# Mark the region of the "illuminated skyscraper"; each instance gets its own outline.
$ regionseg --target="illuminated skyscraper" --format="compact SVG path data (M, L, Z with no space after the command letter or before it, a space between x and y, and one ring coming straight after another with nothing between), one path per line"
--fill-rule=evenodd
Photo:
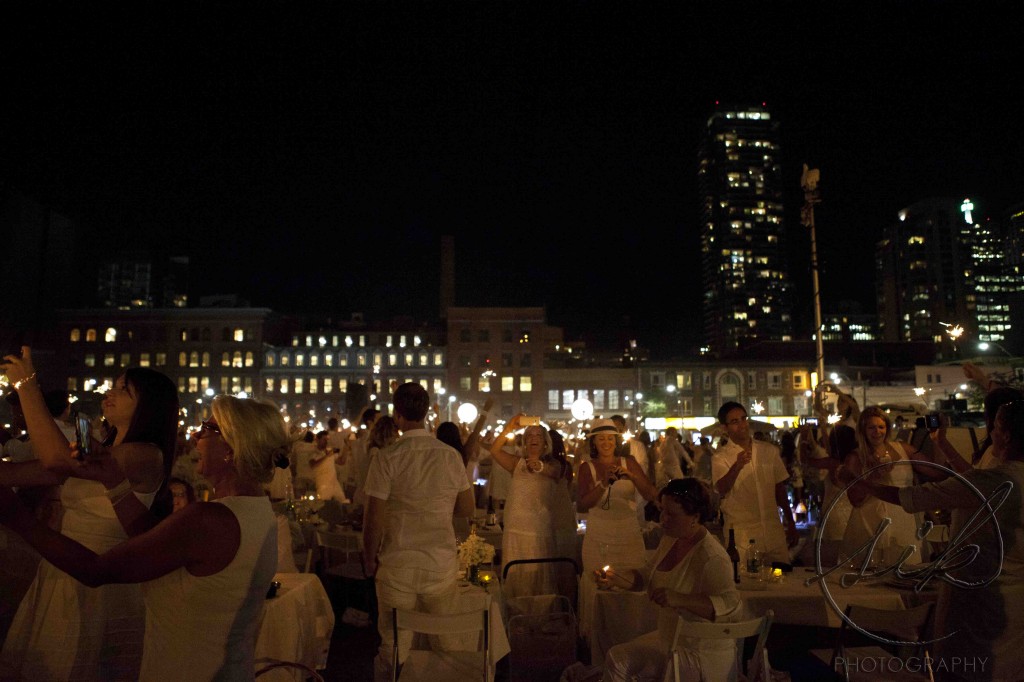
M705 342L713 353L727 352L755 340L790 340L792 333L791 310L791 289L786 262L779 135L779 125L764 104L757 106L735 107L718 106L707 122L700 145L698 178L701 203L701 240L704 293L703 307Z
M885 228L883 238L876 247L876 280L880 331L885 341L942 341L945 329L941 323L960 325L972 333L977 329L972 250L979 255L990 249L973 234L980 229L969 215L961 212L962 202L956 199L940 198L921 201L899 211L898 220Z

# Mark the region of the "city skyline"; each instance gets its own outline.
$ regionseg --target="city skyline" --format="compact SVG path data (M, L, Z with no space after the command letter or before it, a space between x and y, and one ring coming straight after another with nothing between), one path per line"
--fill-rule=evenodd
M693 347L700 341L699 213L696 188L698 135L716 101L766 102L780 122L785 209L796 338L810 336L810 278L805 233L799 225L799 170L804 162L821 169L823 198L818 213L824 307L848 298L873 306L873 245L899 209L930 196L972 197L985 216L1023 199L1024 155L1011 108L1016 42L1004 38L1013 22L996 11L975 10L966 26L959 6L939 4L825 12L759 9L584 6L358 6L328 14L270 9L256 16L169 14L159 17L93 15L71 6L59 18L28 15L6 43L14 113L5 130L1 181L70 215L107 253L150 241L190 257L197 293L239 293L254 305L334 316L404 314L427 320L436 317L441 234L455 235L458 305L546 305L549 320L572 336L611 346L633 336L650 346Z

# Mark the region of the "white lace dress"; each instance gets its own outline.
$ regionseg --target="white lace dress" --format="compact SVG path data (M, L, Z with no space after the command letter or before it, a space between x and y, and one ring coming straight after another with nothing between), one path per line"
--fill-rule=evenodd
M525 459L520 457L512 474L512 481L503 516L504 524L502 543L502 568L511 561L521 559L551 558L557 556L551 505L554 498L556 482L544 474L528 472ZM520 565L512 568L502 588L504 598L508 599L520 596L549 594L554 593L553 570L550 565Z

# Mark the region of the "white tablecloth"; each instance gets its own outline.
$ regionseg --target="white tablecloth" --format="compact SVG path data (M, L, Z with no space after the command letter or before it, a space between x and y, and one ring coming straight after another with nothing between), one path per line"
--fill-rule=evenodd
M809 569L797 568L780 583L769 583L766 590L751 590L745 579L740 585L743 612L739 619L759 617L771 609L775 611L775 624L805 625L837 628L841 622L838 613L828 602L819 584L805 585L804 581L814 573ZM598 591L596 595L591 636L591 656L594 663L602 662L608 649L615 645L629 641L656 628L658 607L649 600L645 592ZM919 595L878 583L859 583L849 588L838 585L838 571L828 578L828 590L840 613L851 603L881 609L899 609L934 598L935 592L925 592Z
M263 667L258 661L263 658L302 663L310 668L322 670L326 667L335 618L330 601L319 579L315 574L295 573L278 573L273 579L282 583L275 598L266 600L257 634L255 657L257 661L256 669ZM275 669L260 677L260 681L281 682L292 680L302 682L306 677L300 670L292 669Z

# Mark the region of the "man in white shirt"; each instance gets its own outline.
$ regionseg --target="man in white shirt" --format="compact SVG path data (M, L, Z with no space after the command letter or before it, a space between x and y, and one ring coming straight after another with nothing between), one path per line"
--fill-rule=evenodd
M455 594L458 565L452 516L472 517L476 505L460 454L440 441L424 428L430 398L421 385L409 382L399 387L393 395L394 417L402 435L396 442L379 453L371 463L364 488L367 497L363 533L363 559L367 576L375 576L379 608L378 625L381 642L374 668L375 680L390 679L393 638L391 609L395 607L440 613L451 607ZM399 662L404 661L411 645L412 632L399 632Z
M799 539L785 487L790 476L781 459L779 450L772 444L751 437L746 409L739 403L728 401L719 409L718 419L725 427L729 442L717 448L712 460L712 481L722 498L721 507L724 515L726 528L732 527L735 531L737 549L743 552L753 538L767 561L790 562L788 547L795 546ZM780 508L785 520L785 529L779 519Z

